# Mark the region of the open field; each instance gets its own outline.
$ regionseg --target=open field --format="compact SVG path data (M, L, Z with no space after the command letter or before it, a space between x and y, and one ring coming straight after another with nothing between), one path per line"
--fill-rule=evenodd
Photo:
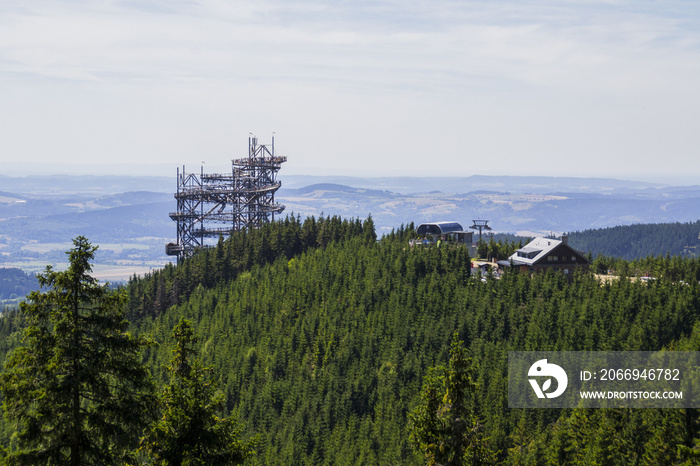
M134 275L141 276L163 267L166 263L156 263L155 262L145 265L105 265L101 264L95 266L93 276L102 282L108 282L112 283L125 282Z
M58 243L43 243L33 242L21 247L22 250L41 253L45 253L56 250L61 251L66 251L72 247L72 242ZM123 243L119 244L113 243L103 243L98 245L100 251L109 251L113 253L120 254L127 250L148 250L150 245L139 243Z
M99 263L93 266L93 276L103 282L108 281L112 283L126 282L135 274L140 276L163 267L170 261L166 259L162 261L152 261L127 263L130 261L123 261L117 264L103 264ZM12 268L19 268L28 273L37 274L43 272L49 264L39 261L25 261L23 262L10 262L2 264L3 267ZM62 262L51 264L55 271L64 271L67 266L67 262Z

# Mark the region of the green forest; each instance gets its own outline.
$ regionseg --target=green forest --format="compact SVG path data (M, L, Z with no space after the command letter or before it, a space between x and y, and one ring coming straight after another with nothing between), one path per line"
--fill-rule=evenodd
M20 269L16 268L0 268L0 303L5 301L16 300L25 296L31 291L38 289L38 282L35 276L24 272Z
M149 372L154 391L168 394L161 422L176 422L167 414L191 393L175 387L206 386L219 420L224 418L242 453L236 459L252 465L351 464L625 464L688 465L700 462L700 413L694 409L509 409L507 397L507 357L509 351L561 351L700 350L700 259L652 254L632 263L616 258L601 258L587 271L579 271L571 279L554 272L530 275L507 270L501 277L471 275L471 259L464 248L446 243L441 247L408 247L415 235L414 225L404 225L378 240L372 220L344 219L333 216L304 219L289 217L256 230L240 232L183 261L142 277L134 277L119 292L125 330L139 343L139 362ZM447 399L470 421L465 448L452 458L438 460L425 435L438 404ZM18 360L11 352L27 342L22 330L32 323L26 312L9 312L0 319L0 358L7 369ZM166 428L159 424L131 433L134 452L129 464L172 464L153 446ZM19 435L5 399L6 418L0 429L4 454L12 455L26 431ZM614 268L617 278L601 281L593 272ZM631 277L652 270L656 280L644 282ZM462 392L457 403L454 391L440 392L452 382ZM189 356L197 363L182 363Z
M577 249L596 256L600 255L629 260L642 259L651 256L662 256L669 255L687 257L698 257L700 242L700 220L694 222L629 225L587 230L569 233L570 244Z

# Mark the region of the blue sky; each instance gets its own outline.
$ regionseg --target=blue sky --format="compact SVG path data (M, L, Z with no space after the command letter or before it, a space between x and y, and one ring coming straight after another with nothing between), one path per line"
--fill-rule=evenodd
M197 171L202 161L207 171L227 170L231 158L245 156L249 132L268 143L274 131L277 152L290 158L283 171L296 174L379 176L466 176L477 174L596 176L700 183L700 4L694 1L429 1L31 0L4 0L0 4L0 161L2 174L77 172L173 175L179 165Z

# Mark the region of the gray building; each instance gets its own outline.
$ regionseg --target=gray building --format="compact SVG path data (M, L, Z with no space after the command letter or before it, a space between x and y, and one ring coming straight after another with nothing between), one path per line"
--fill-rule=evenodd
M463 243L471 247L473 240L473 232L464 231L462 225L458 222L444 222L424 223L419 225L416 231L419 236L428 237L435 241L439 239L449 240L450 239L458 243Z

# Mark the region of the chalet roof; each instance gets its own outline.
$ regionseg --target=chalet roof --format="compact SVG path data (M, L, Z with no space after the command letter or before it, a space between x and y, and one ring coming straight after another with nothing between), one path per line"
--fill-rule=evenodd
M525 252L536 252L534 251L540 252L544 250L545 248L547 249L551 249L554 247L550 247L549 244L545 246L543 245L528 243L529 244L524 247L519 249L518 251Z
M509 259L515 265L534 265L547 256L555 249L560 246L564 247L572 253L586 261L585 257L566 243L556 239L539 237L534 239L522 248L518 249Z

